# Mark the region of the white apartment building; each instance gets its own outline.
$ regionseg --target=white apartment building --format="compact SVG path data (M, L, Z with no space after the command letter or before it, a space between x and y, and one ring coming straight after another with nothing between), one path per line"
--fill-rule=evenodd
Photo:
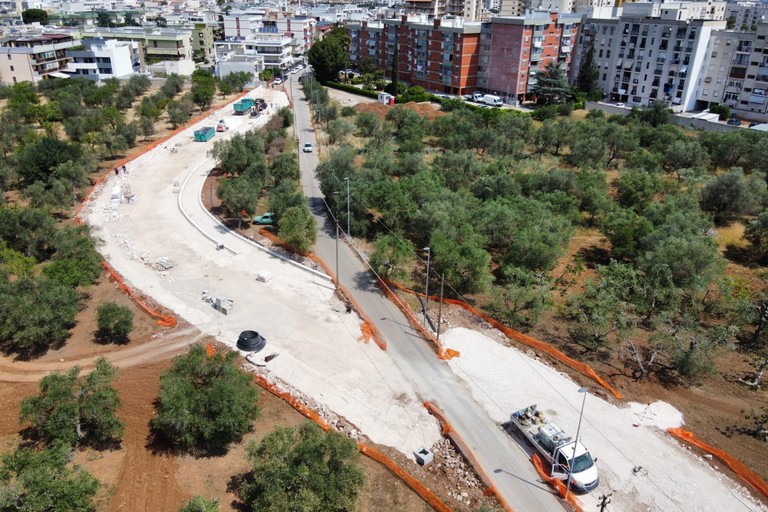
M768 5L761 3L750 1L745 2L731 2L727 3L725 17L729 28L740 30L746 30L761 23L768 23Z
M727 30L715 31L710 39L698 86L699 108L706 108L714 104L727 104L735 115L744 119L763 122L768 121L768 44L765 40L768 36L768 24L758 24L758 30L754 32L747 32Z
M224 35L226 39L235 39L239 38L248 39L258 38L263 34L274 34L289 35L292 39L292 52L295 57L305 55L314 42L315 38L316 19L306 16L279 16L261 9L253 9L251 10L233 10L223 17L224 29Z
M215 43L217 56L226 56L231 62L235 56L244 56L243 61L251 60L257 66L261 67L260 71L266 68L281 72L291 67L294 61L292 54L292 37L277 33L261 33L248 39L220 41Z
M119 78L131 75L135 72L144 72L144 64L141 43L133 41L126 41L95 39L87 39L82 41L83 49L73 50L67 50L67 56L71 59L66 70L71 76L99 81L111 78Z
M593 49L595 61L599 71L598 84L610 100L625 103L629 106L645 107L657 100L665 100L676 112L695 109L699 77L712 31L725 29L724 13L726 5L722 2L666 2L625 4L619 17L609 19L587 18L583 23L572 77L577 77L584 53Z

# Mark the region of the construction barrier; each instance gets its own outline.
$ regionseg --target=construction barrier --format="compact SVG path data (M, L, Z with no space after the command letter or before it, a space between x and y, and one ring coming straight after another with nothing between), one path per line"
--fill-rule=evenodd
M537 472L541 478L552 486L557 491L561 498L563 498L573 507L576 512L584 512L580 504L572 492L568 492L567 485L561 480L550 476L546 471L543 463L537 453L533 453L531 460Z
M103 266L116 282L120 288L128 294L134 302L151 316L158 319L157 324L161 326L172 327L176 326L177 322L176 317L164 315L147 306L130 288L124 281L120 275L105 261L101 261Z
M765 496L768 496L768 483L742 463L727 452L707 444L700 440L691 432L681 428L670 428L666 431L678 439L695 446L715 456L725 464L740 478Z
M438 358L445 360L451 359L460 355L458 351L451 349L445 349L438 339L429 331L424 327L414 315L410 307L401 300L392 290L383 279L377 276L377 282L379 286L385 294L401 311L406 317L413 328L419 332L429 341L435 345L437 352Z
M574 360L557 349L546 343L532 337L526 335L506 326L463 301L443 298L444 303L458 306L462 308L487 322L513 340L547 354L566 365L592 379L609 391L618 399L622 399L624 397L606 381L601 377L587 364ZM423 295L403 287L394 283L384 283L382 280L382 284L386 286L387 284L404 292L413 294L418 296ZM439 302L441 298L429 296L429 299Z
M414 477L399 466L391 459L381 452L358 441L356 446L362 454L383 465L404 482L437 512L451 512L450 508L442 502L440 498ZM262 375L254 374L254 379L257 384L266 390L287 403L303 415L317 424L326 432L330 430L330 425L314 411L299 401L289 392L281 390Z
M454 430L440 409L429 401L423 403L424 407L432 414L437 417L442 426L442 433L450 438L454 443L460 452L464 455L487 488L486 494L494 494L501 504L504 509L508 512L513 512L512 508L508 504L495 487L489 476L469 446L463 439L459 433Z
M358 442L358 447L361 453L382 464L394 474L402 480L436 511L441 512L451 512L451 509L446 505L431 491L423 484L407 472L401 468L388 457L386 455L371 447Z

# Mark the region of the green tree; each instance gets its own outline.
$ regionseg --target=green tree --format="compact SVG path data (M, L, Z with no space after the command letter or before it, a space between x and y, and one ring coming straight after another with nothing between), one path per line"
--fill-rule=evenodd
M491 303L486 307L493 315L512 326L529 327L535 325L540 315L552 306L551 297L552 285L550 280L542 273L535 273L528 270L514 267L503 267L502 272L502 286L493 286Z
M199 496L195 496L185 504L178 512L220 512L219 504L217 500L209 500Z
M54 512L92 512L95 508L94 499L99 487L99 481L79 466L70 464L73 457L71 447L60 443L46 450L36 451L30 448L21 448L3 455L0 464L0 510L6 511L31 512L49 511Z
M578 89L586 94L589 99L600 99L596 96L602 96L602 92L598 89L599 70L595 62L594 55L594 44L592 44L585 52L582 59L576 83Z
M117 442L122 438L124 425L115 414L121 402L116 390L111 384L117 375L117 369L103 357L98 359L94 370L85 377L78 380L80 367L76 366L65 374L55 373L44 377L40 382L40 394L23 400L21 404L20 423L30 423L30 428L40 437L50 444L65 443L71 446L78 444L88 444L101 445Z
M355 119L355 122L361 136L366 137L374 137L380 134L382 129L381 121L373 114L369 113L359 113Z
M339 71L343 69L348 65L349 59L349 48L351 40L349 35L346 29L342 27L335 27L321 40L314 43L307 53L308 62L312 66L315 76L321 83L337 80Z
M149 117L141 116L139 122L140 129L145 141L149 139L155 132L155 121Z
M186 107L183 102L173 100L167 104L168 119L171 124L172 129L176 129L178 126L183 125L191 118L191 112Z
M488 287L492 280L490 272L490 254L483 248L482 237L478 236L470 225L461 225L455 236L451 236L439 230L434 233L430 244L434 266L434 271L439 274L445 274L445 279L452 284L459 293L480 293Z
M68 161L76 162L81 158L82 152L80 145L64 141L56 137L46 136L34 140L20 147L16 158L18 175L25 183L30 184L39 181L46 182L57 166Z
M354 125L345 119L336 119L329 122L326 130L328 135L328 142L332 145L344 142L348 136L354 132Z
M413 252L412 248L402 235L388 233L377 236L373 243L373 249L371 253L369 263L375 272L386 279L396 281L402 284L407 284L409 279L409 269L414 260Z
M243 71L237 71L229 74L222 80L228 83L234 91L242 92L246 85L254 79L254 74L249 72Z
M106 11L97 11L97 18L96 22L97 26L102 27L113 27L114 23L112 22L110 14Z
M762 261L768 261L768 211L763 211L754 219L749 222L745 228L744 237L751 244L753 249L758 252Z
M296 206L286 209L278 221L278 234L280 238L301 252L307 252L316 241L316 222L306 206Z
M655 175L646 172L636 171L630 171L623 174L616 180L615 184L617 191L617 201L623 208L630 208L641 213L652 200L655 195L661 191L662 185L661 180Z
M102 270L102 261L101 256L96 249L98 240L90 235L90 230L87 225L63 228L56 233L53 240L53 245L56 251L53 255L51 264L45 267L43 271L44 275L62 284L70 287L87 286L94 283L101 274Z
M97 307L97 326L96 339L102 342L123 343L127 343L129 340L128 336L133 329L133 313L129 308L121 306L113 302L107 302Z
M732 169L709 180L704 187L701 194L700 205L703 211L711 213L715 224L722 226L744 214L754 210L766 200L766 183L763 176L755 176L745 177L741 168L732 168Z
M250 373L239 368L237 352L219 351L209 357L203 345L194 345L186 355L175 357L172 367L161 374L160 395L157 401L157 415L152 418L151 427L185 449L220 450L237 440L250 429L250 424L258 416L257 395Z
M256 510L263 512L282 512L288 510L343 512L355 509L359 493L364 481L364 474L361 468L353 462L358 452L355 442L342 434L335 432L326 433L313 423L306 422L296 429L279 427L267 435L258 446L252 441L247 450L247 457L252 469L251 478L242 485L239 494L244 503Z
M25 24L38 23L42 25L47 25L49 21L48 12L42 9L27 9L22 12L22 19Z
M618 208L608 214L603 222L602 227L603 232L610 242L612 247L612 254L619 260L629 259L637 257L640 251L641 243L644 239L653 229L652 224L645 218L631 209L626 209Z
M704 375L716 373L715 358L719 352L731 346L737 330L734 326L719 325L706 329L701 326L694 319L684 318L678 321L670 321L667 327L655 331L658 341L664 348L673 367L682 377L695 380Z
M235 178L225 180L219 183L217 190L217 197L221 200L223 209L232 217L238 217L238 228L241 227L243 211L248 216L252 216L256 213L256 208L261 191L261 187L247 176L240 176Z
M205 70L199 69L194 71L191 78L192 82L191 92L193 101L201 110L205 110L210 107L216 91L216 79L211 73Z
M548 105L564 103L570 99L570 91L567 78L564 71L556 61L551 61L542 69L538 69L535 74L536 84L532 87L531 95L535 97L539 105Z
M81 298L76 291L51 279L28 276L23 276L14 281L0 279L0 342L5 349L25 354L37 354L63 342L70 334L69 330L75 323L75 316L79 310Z

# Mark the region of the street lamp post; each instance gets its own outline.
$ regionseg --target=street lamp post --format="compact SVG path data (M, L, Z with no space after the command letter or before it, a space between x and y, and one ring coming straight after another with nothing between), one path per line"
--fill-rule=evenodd
M424 316L424 325L426 328L427 322L427 310L429 298L428 291L429 293L429 278L430 266L431 252L431 248L427 246L422 249L427 252L427 263L426 267L425 288L425 293Z
M588 392L588 388L584 387L578 388L578 392L583 394L583 398L581 408L576 434L573 450L573 454L568 468L568 480L567 485L566 500L570 493L572 474L572 467L575 460L576 454L576 447L579 441L580 430L581 426L586 398Z
M441 324L442 314L443 297L444 285L444 274L441 274L440 300L439 307L438 315L437 332L437 340L439 343L440 337Z
M345 177L344 180L346 181L347 185L347 237L351 238L350 225L350 181L349 177Z

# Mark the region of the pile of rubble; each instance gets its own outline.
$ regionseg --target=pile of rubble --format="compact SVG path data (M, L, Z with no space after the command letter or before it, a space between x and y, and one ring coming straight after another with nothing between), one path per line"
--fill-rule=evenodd
M441 473L447 477L447 491L450 496L460 502L466 502L470 495L469 491L475 489L482 489L483 485L472 468L460 452L457 451L453 444L449 439L445 438L437 442L432 448L434 455L434 462L425 468L428 472L435 473Z

